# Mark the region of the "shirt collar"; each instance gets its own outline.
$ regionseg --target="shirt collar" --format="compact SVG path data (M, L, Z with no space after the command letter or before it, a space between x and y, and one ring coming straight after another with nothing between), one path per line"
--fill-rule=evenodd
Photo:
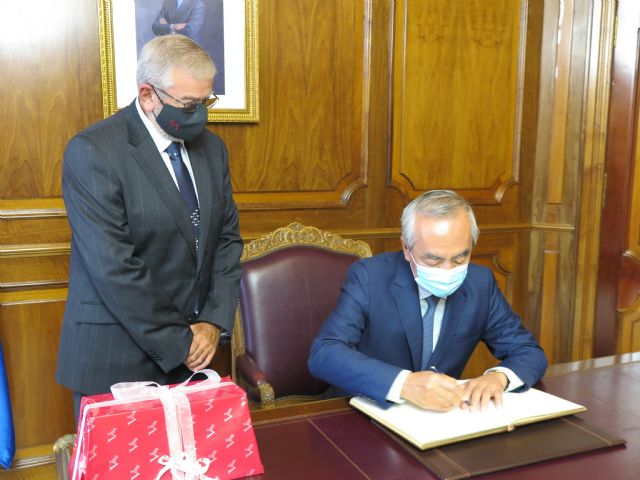
M144 125L148 131L159 152L163 153L172 142L177 141L182 144L182 141L174 139L168 135L147 117L140 104L138 98L136 98L135 103L137 111Z
M419 296L420 300L425 300L429 297L433 295L432 293L425 289L424 289L420 286L418 286L419 292Z

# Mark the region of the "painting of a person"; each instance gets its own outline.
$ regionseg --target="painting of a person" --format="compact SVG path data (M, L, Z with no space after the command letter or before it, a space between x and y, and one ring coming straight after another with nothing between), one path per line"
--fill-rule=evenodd
M200 43L200 34L205 18L205 3L201 0L164 0L161 8L152 26L152 29L155 35L180 34L188 37Z

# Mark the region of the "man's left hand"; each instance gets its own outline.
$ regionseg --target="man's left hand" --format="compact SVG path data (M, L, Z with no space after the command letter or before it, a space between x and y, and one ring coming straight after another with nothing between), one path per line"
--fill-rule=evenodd
M491 371L479 377L472 379L465 383L464 400L460 406L461 409L477 410L484 411L492 399L496 407L501 407L503 400L503 394L508 382L508 378L504 373L497 371Z
M212 324L204 322L199 322L189 326L193 333L193 338L187 359L184 363L190 370L195 371L201 370L207 368L210 364L217 348L220 336L220 328Z

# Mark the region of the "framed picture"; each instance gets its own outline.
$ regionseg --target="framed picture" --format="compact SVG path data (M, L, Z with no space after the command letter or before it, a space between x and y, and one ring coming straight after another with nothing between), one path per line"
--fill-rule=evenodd
M158 35L180 33L193 38L211 55L218 72L214 81L214 91L220 99L209 112L209 122L258 122L258 63L257 0L99 0L100 50L104 116L108 116L132 102L137 95L136 72L137 58L144 44Z

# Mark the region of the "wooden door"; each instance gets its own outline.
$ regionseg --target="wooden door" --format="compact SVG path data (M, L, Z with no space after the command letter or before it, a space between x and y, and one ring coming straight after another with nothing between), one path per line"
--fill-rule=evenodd
M640 349L640 205L640 169L634 168L638 163L638 118L640 103L638 85L640 42L640 3L636 0L618 0L617 33L614 49L606 156L605 201L602 214L596 311L593 341L593 356L600 356Z

